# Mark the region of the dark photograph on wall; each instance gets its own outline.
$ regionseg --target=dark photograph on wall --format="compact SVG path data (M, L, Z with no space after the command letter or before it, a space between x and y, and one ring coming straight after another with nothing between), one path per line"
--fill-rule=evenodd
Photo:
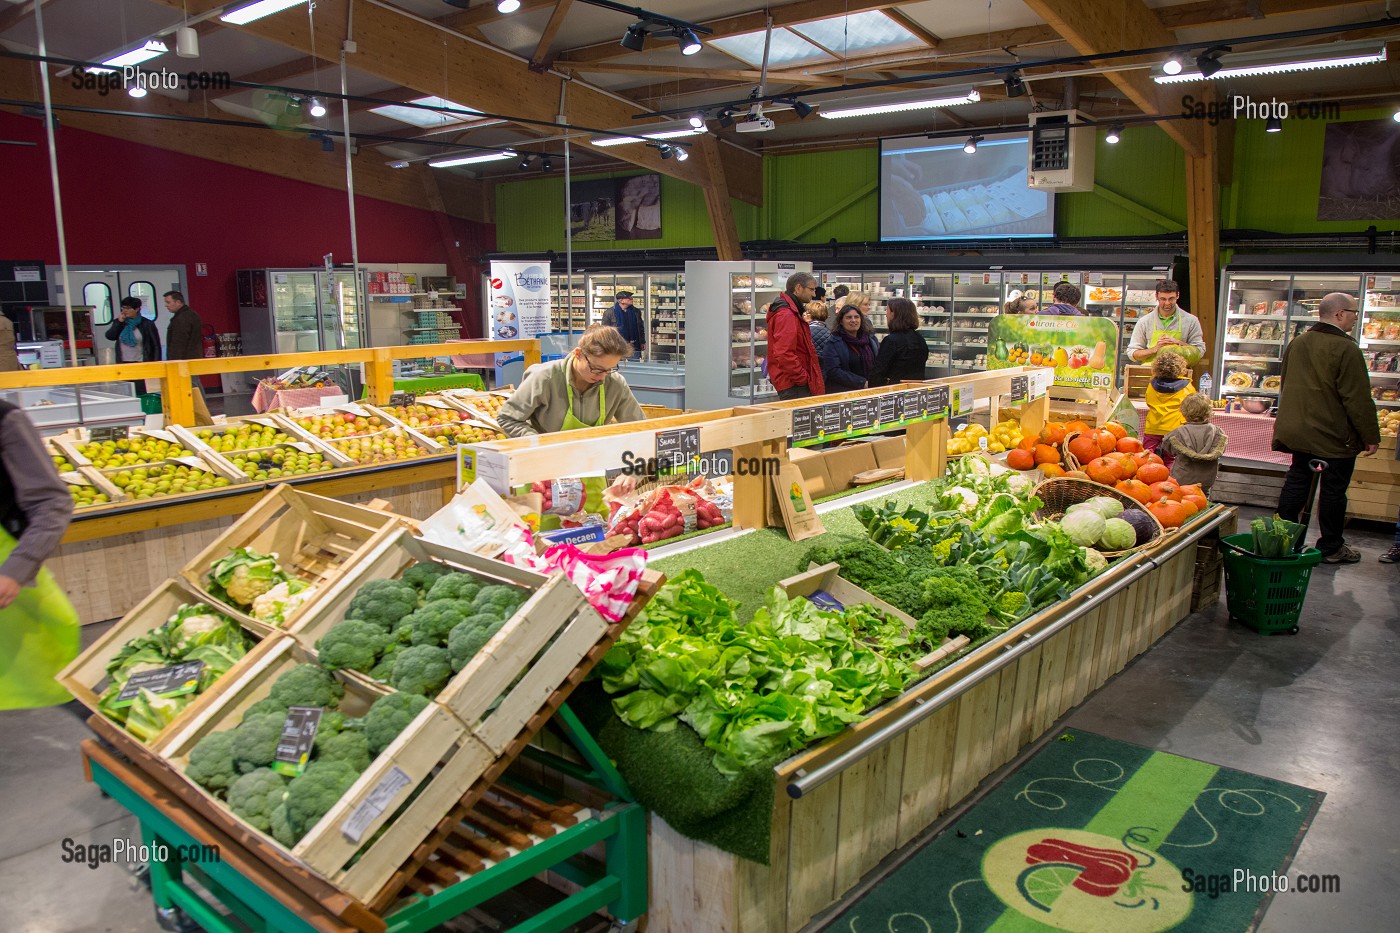
M1400 137L1392 119L1330 123L1326 126L1317 220L1377 220L1400 219Z
M661 224L661 178L659 174L646 174L617 179L617 197L616 239L621 240L659 239L662 235Z
M611 178L591 181L574 182L571 187L570 202L570 220L573 239L577 241L606 241L615 239L616 206L615 195L615 183Z

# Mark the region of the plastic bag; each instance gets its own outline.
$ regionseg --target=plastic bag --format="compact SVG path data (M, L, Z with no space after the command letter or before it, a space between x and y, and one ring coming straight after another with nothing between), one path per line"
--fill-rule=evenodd
M553 546L544 552L543 559L551 569L561 571L578 587L590 604L609 622L618 622L624 617L634 597L646 567L647 555L645 550L638 548L625 548L606 555L591 555L570 544Z
M1130 398L1126 394L1122 394L1109 415L1109 420L1121 424L1129 437L1139 438L1139 431L1140 417Z

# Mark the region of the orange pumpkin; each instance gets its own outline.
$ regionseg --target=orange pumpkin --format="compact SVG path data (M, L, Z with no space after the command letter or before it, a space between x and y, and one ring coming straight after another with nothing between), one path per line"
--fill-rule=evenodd
M1099 457L1085 465L1084 471L1092 481L1105 485L1112 486L1122 478L1121 467L1117 462L1104 457Z
M1149 485L1164 481L1169 479L1169 472L1167 468L1160 464L1147 463L1138 467L1136 477Z
M1073 433L1081 433L1090 431L1091 429L1089 425L1081 420L1076 420L1070 422L1065 425L1066 434Z
M1047 463L1056 464L1060 462L1061 458L1060 452L1056 447L1046 444L1039 444L1034 447L1033 452L1034 462L1037 464L1045 464Z
M1106 454L1115 450L1117 438L1106 430L1101 429L1094 433L1101 451Z
M1179 501L1188 496L1193 496L1205 499L1205 495L1200 484L1179 484L1180 488L1177 494L1172 497L1175 500Z
M1187 498L1175 503L1183 508L1185 515L1188 519L1200 511L1193 498Z
M1058 422L1049 422L1042 429L1039 436L1041 444L1052 445L1059 445L1064 439L1066 432L1066 426Z
M1124 453L1136 453L1143 449L1140 441L1136 438L1124 437L1117 440L1116 445L1116 451Z
M1091 479L1089 475L1083 470L1071 470L1064 473L1064 478L1069 478L1087 480Z
M1068 450L1081 464L1086 463L1100 456L1101 451L1096 439L1091 433L1081 433L1070 441L1068 445Z
M1127 432L1124 426L1116 422L1110 421L1103 424L1103 429L1114 435L1117 440L1122 440L1127 437Z
M1106 455L1108 459L1112 460L1119 464L1122 479L1134 478L1138 469L1138 465L1133 455L1124 454L1115 452Z
M1151 501L1151 491L1148 485L1136 479L1127 479L1119 482L1115 485L1116 489L1145 505Z
M1165 464L1161 457L1149 451L1144 450L1130 455L1133 459L1135 464L1138 468L1146 464Z
M1025 435L1019 443L1018 448L1023 450L1030 451L1039 443L1037 435Z
M1182 503L1169 501L1155 502L1148 505L1148 510L1166 528L1178 527L1183 524L1188 516Z
M1061 465L1053 463L1045 463L1040 465L1040 472L1048 479L1065 477L1066 472Z
M1169 479L1149 484L1152 501L1171 500L1180 487L1174 482Z
M1007 463L1010 468L1018 470L1028 470L1034 468L1035 464L1035 458L1031 451L1023 448L1019 447L1008 452L1007 457Z
M1179 501L1185 503L1189 503L1195 506L1196 511L1203 511L1208 505L1208 501L1204 496L1192 495L1183 495Z

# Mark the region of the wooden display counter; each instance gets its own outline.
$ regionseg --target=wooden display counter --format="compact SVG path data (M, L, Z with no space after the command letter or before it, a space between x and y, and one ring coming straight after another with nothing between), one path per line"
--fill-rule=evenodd
M1216 505L1154 549L1132 556L1078 591L1072 601L1053 606L984 645L830 741L776 767L769 866L764 866L681 836L653 814L650 819L651 902L648 928L676 933L780 933L797 930L844 895L885 858L911 840L1075 706L1189 614L1198 542L1235 515L1232 509Z

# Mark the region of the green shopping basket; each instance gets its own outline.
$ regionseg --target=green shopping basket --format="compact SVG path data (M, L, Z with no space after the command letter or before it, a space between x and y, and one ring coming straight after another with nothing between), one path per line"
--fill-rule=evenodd
M1322 561L1321 551L1308 547L1298 554L1282 558L1259 558L1251 552L1254 541L1252 532L1221 537L1220 541L1224 560L1227 605L1230 616L1261 634L1296 633L1312 568Z
M162 401L160 393L144 393L139 396L140 405L142 413L150 415L162 413Z

